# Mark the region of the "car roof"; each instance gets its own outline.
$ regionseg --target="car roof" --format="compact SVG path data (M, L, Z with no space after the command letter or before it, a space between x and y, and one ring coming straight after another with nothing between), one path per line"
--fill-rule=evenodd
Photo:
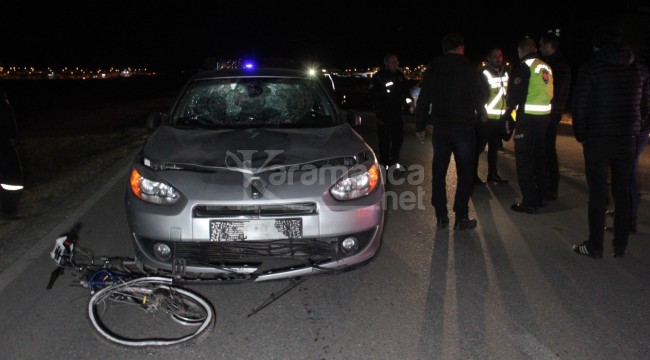
M247 76L256 77L281 77L304 78L308 77L308 73L307 70L300 71L295 69L277 68L256 68L252 69L230 69L206 71L200 72L192 76L192 80L199 80L226 77L249 77Z

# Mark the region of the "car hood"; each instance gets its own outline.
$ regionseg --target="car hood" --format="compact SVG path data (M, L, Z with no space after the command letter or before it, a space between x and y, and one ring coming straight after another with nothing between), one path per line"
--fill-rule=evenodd
M144 157L150 161L152 166L168 164L189 165L204 167L217 167L258 169L263 168L288 166L354 156L369 149L361 137L347 124L324 128L294 129L248 129L226 130L182 129L164 125L159 127L148 140L143 149Z

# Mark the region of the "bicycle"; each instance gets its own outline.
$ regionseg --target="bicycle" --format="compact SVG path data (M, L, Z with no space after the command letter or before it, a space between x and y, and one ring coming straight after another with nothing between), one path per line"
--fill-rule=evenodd
M207 335L215 323L215 313L210 303L199 295L189 290L176 286L173 278L148 273L143 266L131 258L119 257L95 257L93 253L77 246L78 234L78 226L56 239L55 244L50 256L58 266L52 273L46 289L51 289L56 279L67 270L72 270L82 286L90 290L91 296L86 313L91 324L102 339L125 346L137 347L177 345L191 340L197 341ZM169 316L155 316L162 312Z

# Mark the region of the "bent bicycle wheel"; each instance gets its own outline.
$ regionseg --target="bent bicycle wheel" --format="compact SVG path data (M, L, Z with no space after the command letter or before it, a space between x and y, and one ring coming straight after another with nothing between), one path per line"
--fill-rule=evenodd
M211 304L196 293L172 285L172 279L163 277L142 277L104 288L91 297L88 307L88 316L91 323L101 338L120 345L132 347L170 346L201 339L208 334L215 324L215 314Z

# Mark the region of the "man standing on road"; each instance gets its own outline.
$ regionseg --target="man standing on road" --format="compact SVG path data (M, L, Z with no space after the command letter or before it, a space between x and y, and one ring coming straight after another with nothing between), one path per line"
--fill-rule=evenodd
M446 191L446 177L452 153L456 164L457 184L453 208L456 217L454 230L474 229L477 225L476 219L469 217L469 199L472 191L475 168L476 142L476 126L477 116L486 121L485 101L487 97L478 72L464 55L464 37L458 34L448 34L442 40L443 55L434 59L424 74L416 109L416 135L421 142L425 139L425 126L430 106L433 125L432 141L434 153L432 165L432 204L435 208L438 228L445 228L449 223Z
M378 71L373 75L370 87L370 96L374 103L376 111L376 119L377 129L379 162L387 168L394 166L401 171L401 166L399 163L399 157L403 141L403 107L408 99L412 100L407 81L403 74L398 68L399 62L398 57L394 54L390 53L384 56L384 67Z
M482 74L486 91L489 95L485 104L488 119L484 124L481 120L477 122L477 140L476 167L474 184L484 184L478 175L478 169L479 159L487 143L488 149L487 157L488 165L488 171L487 182L499 184L506 183L509 181L500 177L497 170L497 152L501 145L502 137L502 124L500 120L506 109L506 98L508 78L508 74L503 66L503 53L501 49L497 48L492 48L488 53L486 66L482 69Z
M514 139L517 175L520 189L522 193L522 201L511 206L512 211L522 212L530 214L536 213L539 207L544 205L544 199L547 187L547 177L544 164L544 141L549 115L551 111L551 100L553 96L553 74L550 66L538 58L536 42L529 37L520 41L518 47L518 53L521 63L514 69L508 85L507 113L516 108L516 126Z
M558 159L556 148L556 141L558 125L562 118L570 92L571 70L567 62L559 50L560 44L559 38L554 33L545 33L540 38L540 51L542 58L551 68L553 72L553 98L551 104L552 106L545 137L545 165L546 165L548 188L545 200L557 200L558 196L558 190L560 177Z
M14 110L9 101L4 90L0 89L0 195L0 201L2 204L2 212L3 218L10 220L18 219L17 210L18 201L23 189L23 172L22 165L15 144L15 139L17 136L17 128Z
M636 153L636 142L641 130L648 126L648 115L650 111L650 76L646 67L634 61L634 55L628 47L622 45L623 33L620 27L612 25L606 25L596 30L593 40L594 53L592 59L580 67L572 99L572 109L573 125L576 140L583 144L585 163L585 172L589 189L588 215L589 229L589 237L587 241L573 246L573 250L578 254L596 258L602 258L603 251L605 216L605 203L608 175L611 169L612 189L615 205L613 257L625 257L630 228L630 214L631 208L630 187Z

